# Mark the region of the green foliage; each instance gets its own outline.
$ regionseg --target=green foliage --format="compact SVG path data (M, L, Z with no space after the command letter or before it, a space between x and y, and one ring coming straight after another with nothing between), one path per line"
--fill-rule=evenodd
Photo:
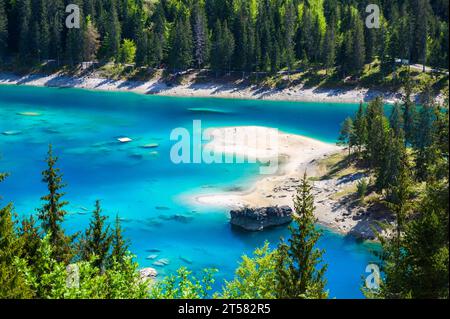
M357 182L357 194L359 202L362 203L364 202L365 195L367 194L368 183L366 179L367 178L363 178Z
M95 204L95 209L89 226L81 240L79 249L82 260L91 260L92 257L96 257L95 261L93 262L94 266L102 270L103 271L106 266L111 244L113 239L110 233L109 225L104 226L108 216L102 216L101 213L100 201L98 199Z
M266 242L263 247L256 249L252 257L242 256L242 260L235 272L235 277L232 281L226 282L221 293L215 296L219 298L232 299L246 298L251 299L270 299L275 298L276 276L275 276L277 252L276 250L270 251L268 242Z
M324 251L314 247L322 234L315 226L314 207L314 199L311 193L312 186L309 183L305 173L294 200L294 218L295 226L290 226L291 238L287 242L282 242L278 247L278 251L276 263L276 298L313 298L318 299L327 298L328 294L325 290L326 279L324 277L327 267L323 264L322 256Z
M67 212L62 208L68 204L68 202L61 199L66 194L60 191L65 185L62 181L62 175L56 165L58 158L53 155L52 147L50 143L46 160L48 168L41 173L43 177L42 181L47 184L47 188L49 193L40 199L45 202L43 206L39 211L39 218L41 222L44 233L51 233L50 242L55 248L54 252L56 260L68 262L73 258L72 243L74 236L67 236L64 231L61 225Z
M390 69L395 58L410 59L412 63L423 63L435 67L448 68L448 16L440 3L429 4L429 0L404 1L395 0L381 6L381 27L369 29L363 25L366 15L364 3L344 0L311 0L307 1L291 0L276 1L268 0L238 0L228 1L206 0L185 1L175 0L168 1L106 0L99 2L92 0L72 0L80 6L81 20L81 29L64 29L65 14L64 9L65 2L61 0L25 0L9 1L1 0L0 5L0 59L17 56L23 65L32 66L46 59L56 59L59 65L73 66L83 60L92 60L96 57L103 61L124 61L120 51L122 42L126 39L136 44L136 62L138 66L167 67L176 70L185 70L193 67L218 69L217 61L223 61L226 70L277 72L286 69L291 72L298 61L309 67L321 66L328 70L335 69L338 76L357 75L364 71L364 65L378 57L382 65L378 78L385 82L385 71ZM228 45L222 48L218 57L210 45L223 37ZM216 26L216 21L227 25L228 31L219 30Z
M338 145L347 145L349 154L351 153L351 149L353 145L354 127L353 121L351 117L347 117L342 124L338 140Z
M119 56L118 61L122 63L129 64L134 63L136 55L136 46L134 42L134 41L128 39L124 39L120 47L119 52Z
M195 299L208 298L214 281L213 274L218 270L212 269L207 269L203 271L200 280L193 276L191 271L187 270L184 266L177 270L177 275L170 275L161 281L154 284L151 289L150 294L151 298L160 299Z
M128 244L122 233L122 228L120 223L120 219L118 215L116 215L115 223L115 227L113 231L111 245L112 243L112 250L109 262L115 264L113 263L117 263L119 264L124 260L128 253Z
M16 235L15 224L12 218L12 205L10 204L0 209L0 298L28 298L33 295L32 291L27 283L25 275L19 265L24 263L20 256L22 248L22 243L19 236Z

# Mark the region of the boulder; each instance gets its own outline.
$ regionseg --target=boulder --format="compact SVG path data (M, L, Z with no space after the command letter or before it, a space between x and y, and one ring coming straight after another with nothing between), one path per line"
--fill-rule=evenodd
M259 231L269 227L281 225L289 223L292 221L292 209L288 206L271 206L273 207L251 208L246 207L238 210L234 210L230 211L231 219L230 221L232 225L234 225L250 231Z
M154 280L158 274L156 270L156 269L149 267L145 268L143 268L139 270L139 272L141 280L148 280L146 279Z

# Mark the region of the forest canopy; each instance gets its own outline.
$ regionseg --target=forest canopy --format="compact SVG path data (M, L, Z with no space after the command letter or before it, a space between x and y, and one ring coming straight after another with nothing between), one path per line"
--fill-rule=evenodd
M221 0L0 0L0 60L14 62L24 65L32 65L48 60L56 60L59 65L74 65L84 61L97 60L103 62L134 63L138 66L184 70L191 68L210 68L217 71L252 71L273 72L296 69L299 61L311 65L320 65L327 68L337 67L341 75L358 74L363 70L364 65L378 57L382 63L402 59L435 67L448 68L448 0L440 0ZM68 4L76 4L80 9L80 28L66 28L65 21L68 14L65 10ZM364 24L368 14L366 8L371 3L380 7L380 28L369 28Z

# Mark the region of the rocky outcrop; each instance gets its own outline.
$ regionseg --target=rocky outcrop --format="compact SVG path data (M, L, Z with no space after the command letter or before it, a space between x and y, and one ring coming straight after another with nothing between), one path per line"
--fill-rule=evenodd
M292 221L292 209L288 206L271 206L273 207L251 208L246 207L238 210L234 210L230 211L231 219L230 221L232 225L234 225L250 231L259 231L264 229L264 228L281 225L289 223Z
M139 270L139 273L141 280L146 281L146 280L150 280L151 281L155 279L158 274L158 273L155 268L147 267L147 268L143 268Z

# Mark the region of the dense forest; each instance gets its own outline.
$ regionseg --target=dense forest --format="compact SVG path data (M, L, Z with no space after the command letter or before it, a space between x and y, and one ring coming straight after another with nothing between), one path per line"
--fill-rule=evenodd
M384 112L382 99L378 98L365 106L361 105L353 118L347 118L342 125L340 142L347 146L350 154L348 160L368 169L371 175L369 182L362 180L357 187L357 195L363 200L368 193L377 194L372 200L375 204L381 205L393 215L395 222L391 225L382 225L390 232L389 236L378 236L383 248L381 256L384 281L378 291L363 289L368 297L395 298L449 298L449 163L449 129L448 96L442 106L431 99L431 88L425 89L420 107L411 102L410 87L406 86L406 94L402 104L395 104L388 118Z
M378 57L382 63L390 63L397 59L406 59L413 63L419 63L437 67L448 68L449 39L448 34L448 0L442 0L205 0L0 0L0 60L30 65L54 59L59 65L74 65L82 61L108 61L175 70L185 70L191 68L210 68L217 71L227 71L231 70L272 72L297 69L299 61L308 65L319 65L326 68L337 67L341 75L356 74L362 71L364 64ZM66 28L65 23L67 15L65 9L68 4L78 4L81 13L80 28ZM380 11L380 28L369 28L365 26L367 4L378 4Z

